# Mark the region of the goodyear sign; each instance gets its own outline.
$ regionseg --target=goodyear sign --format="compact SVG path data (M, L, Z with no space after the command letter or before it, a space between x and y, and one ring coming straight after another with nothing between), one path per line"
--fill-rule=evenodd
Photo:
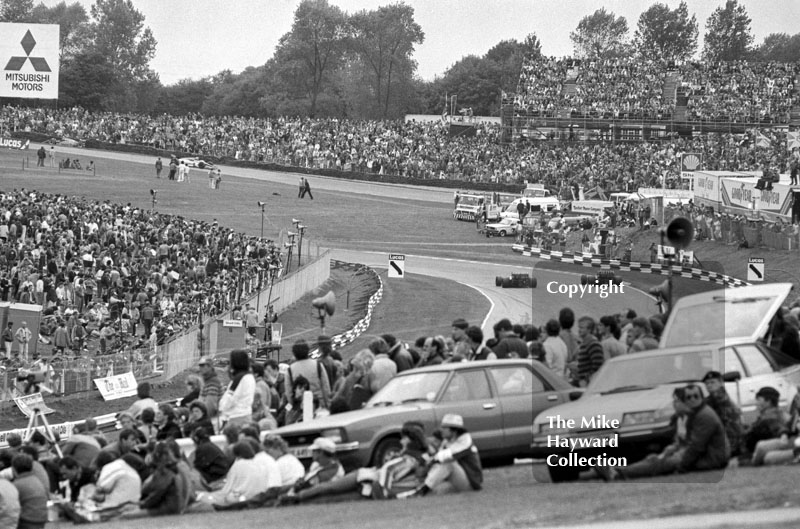
M0 28L0 88L0 97L47 99L57 99L59 82L59 26L52 24L1 23Z

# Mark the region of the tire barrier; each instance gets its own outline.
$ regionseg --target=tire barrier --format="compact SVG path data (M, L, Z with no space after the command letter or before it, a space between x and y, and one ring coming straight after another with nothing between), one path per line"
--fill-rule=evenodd
M384 289L382 281L379 274L372 269L368 267L360 265L354 265L359 269L366 271L374 276L377 280L379 284L379 288L370 298L367 307L367 311L365 316L357 322L355 326L349 330L331 337L331 342L333 349L338 349L351 343L368 329L375 308L382 298ZM348 267L353 265L332 260L332 264L341 265ZM319 357L319 350L315 350L310 354L314 358Z
M632 262L615 259L608 259L601 256L568 252L551 251L519 244L514 244L511 250L524 256L535 257L543 259L580 265L585 267L598 268L602 270L613 270L661 275L669 275L720 284L730 287L749 286L748 282L734 277L702 269L655 263Z

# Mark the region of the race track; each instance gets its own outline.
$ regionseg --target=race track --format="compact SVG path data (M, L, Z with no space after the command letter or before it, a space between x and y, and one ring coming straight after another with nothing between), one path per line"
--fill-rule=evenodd
M490 337L492 325L504 316L515 322L532 322L540 324L555 316L562 307L571 307L577 316L591 315L597 318L602 315L618 313L622 308L632 308L639 314L652 314L656 310L652 298L626 284L624 293L610 295L604 299L595 293L571 298L566 294L548 293L547 284L551 282L568 285L580 285L580 275L592 272L575 266L575 272L550 271L502 261L513 261L509 250L509 259L496 255L483 262L466 259L458 259L466 245L474 252L482 247L497 246L499 241L472 243L467 242L415 243L412 233L403 235L403 248L414 247L413 253L406 251L406 272L454 280L477 290L489 299L491 306L482 323L483 331ZM309 176L312 189L357 195L366 202L407 200L440 204L453 202L453 189L446 189L375 183L329 177ZM355 240L330 242L335 247L332 258L348 262L359 263L378 268L388 268L388 252L373 250L385 247L385 241L395 240L399 235L389 226L375 225L376 236L372 242ZM87 158L115 160L142 164L152 171L154 156L58 146L58 154ZM223 175L291 185L298 183L299 174L227 166L221 165ZM532 273L538 283L537 289L506 289L495 286L495 276L505 276L511 273ZM193 176L203 178L207 171L192 169ZM438 257L424 255L435 250ZM386 236L381 238L378 231L384 231ZM31 145L32 150L38 149L39 145Z

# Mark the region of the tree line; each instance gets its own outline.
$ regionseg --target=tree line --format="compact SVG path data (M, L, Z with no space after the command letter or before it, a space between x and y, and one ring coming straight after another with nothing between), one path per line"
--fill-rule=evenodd
M205 115L344 117L352 119L394 119L409 113L441 113L445 105L445 94L457 94L459 106L471 107L476 115L499 115L501 93L516 91L523 59L541 57L541 43L534 33L522 40L502 40L481 56L467 55L430 82L418 78L414 50L424 42L425 32L415 20L413 8L401 2L349 14L326 0L303 0L296 9L291 29L281 37L272 57L262 65L248 67L239 74L226 70L199 80L186 79L165 87L150 66L158 44L131 0L95 0L88 13L79 2L48 7L29 0L0 0L0 21L60 24L61 66L59 106L80 106L90 110ZM632 36L626 19L602 8L582 18L570 36L576 59L636 58L690 61L698 52L699 25L684 1L674 9L657 2L641 13ZM702 61L754 60L791 62L800 60L800 34L770 33L760 45L754 45L750 16L738 0L728 0L706 20Z

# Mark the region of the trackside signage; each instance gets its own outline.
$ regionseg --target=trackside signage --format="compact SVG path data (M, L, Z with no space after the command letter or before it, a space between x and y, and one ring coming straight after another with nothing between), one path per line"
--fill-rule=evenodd
M59 26L54 24L36 24L0 23L0 86L0 97L47 99L57 99L59 82Z

